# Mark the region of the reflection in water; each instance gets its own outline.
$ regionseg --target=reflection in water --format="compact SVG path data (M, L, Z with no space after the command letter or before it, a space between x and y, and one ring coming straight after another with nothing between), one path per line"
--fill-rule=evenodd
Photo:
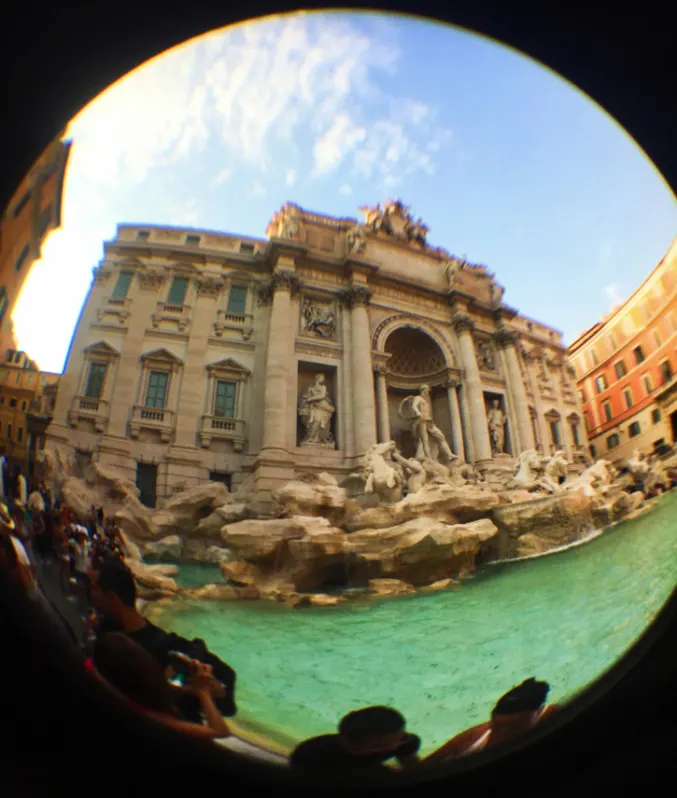
M644 631L673 590L677 556L673 518L677 503L677 495L671 493L648 515L623 523L590 543L561 553L518 563L495 565L482 571L459 591L338 607L296 610L268 602L243 603L189 602L175 611L163 611L158 622L184 635L201 635L217 655L226 658L240 674L238 722L266 733L290 750L303 739L335 730L338 720L351 709L377 704L395 707L406 717L408 726L422 737L421 754L430 754L457 733L486 721L499 696L532 673L551 684L550 701L561 705L602 675Z

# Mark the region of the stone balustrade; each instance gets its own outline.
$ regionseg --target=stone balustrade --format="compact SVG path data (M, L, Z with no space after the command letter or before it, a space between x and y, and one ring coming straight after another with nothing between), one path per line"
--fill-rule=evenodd
M68 422L71 427L78 427L81 421L86 420L94 423L94 426L97 432L104 432L108 420L110 409L110 403L104 399L81 396L75 396L72 401L71 407L68 416Z
M164 408L152 408L139 405L133 406L132 416L129 426L130 437L137 438L141 429L155 430L160 433L160 437L163 442L169 442L174 431L175 423L175 415L174 411Z
M246 434L246 424L244 420L205 415L202 419L200 433L200 445L204 448L209 448L211 444L212 440L225 440L232 441L235 451L242 451L244 445Z

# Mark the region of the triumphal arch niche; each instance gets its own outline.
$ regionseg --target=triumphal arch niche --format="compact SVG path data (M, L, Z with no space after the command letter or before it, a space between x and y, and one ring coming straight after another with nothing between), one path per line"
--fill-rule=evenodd
M459 458L485 469L496 463L508 466L521 452L538 448L545 454L564 447L574 460L574 441L566 428L557 428L547 420L556 412L559 418L569 418L576 402L567 369L548 368L544 379L545 363L562 363L564 355L560 332L523 316L503 301L504 289L485 266L470 263L428 243L428 227L399 200L389 200L383 205L361 208L365 220L320 216L288 203L275 215L267 230L272 252L278 252L267 297L269 307L267 362L275 365L266 376L263 433L257 462L265 464L269 475L322 467L337 474L351 470L374 444L394 441L405 457L433 456L440 460ZM295 332L293 354L284 348L290 312ZM284 375L295 388L295 396L282 391ZM546 352L536 369L529 352ZM295 418L291 430L280 421Z

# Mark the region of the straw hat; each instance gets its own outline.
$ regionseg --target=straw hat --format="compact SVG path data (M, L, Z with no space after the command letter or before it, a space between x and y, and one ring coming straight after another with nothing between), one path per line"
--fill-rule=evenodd
M13 520L10 515L7 507L4 503L0 503L0 529L10 532L15 530L15 525Z

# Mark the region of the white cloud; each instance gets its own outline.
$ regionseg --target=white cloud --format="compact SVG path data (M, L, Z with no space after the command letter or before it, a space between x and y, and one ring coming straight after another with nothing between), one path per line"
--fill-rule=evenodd
M617 283L611 283L603 286L603 292L609 301L611 310L623 302L623 298L620 291L620 285Z
M365 128L355 125L348 114L340 114L335 119L333 123L316 142L313 150L314 158L313 173L317 175L325 173L337 167L350 151L358 144L364 141L367 136Z
M347 184L342 184L339 189L339 193L346 196L352 194L352 188Z
M216 186L225 182L230 178L232 173L230 168L225 167L214 177L213 182Z
M292 186L296 183L297 179L297 172L293 169L288 169L285 176L285 182L287 186Z
M195 226L199 224L201 216L197 200L191 197L170 210L169 219L170 224L177 226Z

